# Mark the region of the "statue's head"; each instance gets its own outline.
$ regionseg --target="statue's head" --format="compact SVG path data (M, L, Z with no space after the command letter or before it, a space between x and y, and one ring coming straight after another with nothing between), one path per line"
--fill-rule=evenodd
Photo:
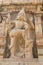
M22 22L26 22L26 18L25 9L23 7L22 10L19 12L17 17L16 20L18 20Z

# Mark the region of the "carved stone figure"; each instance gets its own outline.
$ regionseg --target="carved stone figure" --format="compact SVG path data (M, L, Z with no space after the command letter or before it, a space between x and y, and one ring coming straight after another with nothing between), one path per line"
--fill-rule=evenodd
M14 20L15 28L10 31L10 37L11 37L11 45L9 47L10 50L11 50L11 57L17 56L17 57L27 57L26 54L27 53L26 47L27 47L27 45L31 46L31 47L28 47L28 49L30 49L29 53L27 55L29 56L29 55L31 55L30 57L32 56L32 44L30 44L31 41L30 42L26 42L30 40L30 36L29 33L31 33L29 32L30 31L30 27L26 21L26 15L25 15L25 12L23 8L19 13L15 21ZM31 49L30 49L31 48Z

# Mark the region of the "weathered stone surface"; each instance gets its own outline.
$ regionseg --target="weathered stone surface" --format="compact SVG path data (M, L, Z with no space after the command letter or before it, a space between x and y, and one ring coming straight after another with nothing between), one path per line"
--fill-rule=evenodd
M17 17L16 20L21 20L26 21L26 15L24 11L26 10L23 8L21 8L23 9L19 12Z
M12 49L11 49L11 56L14 56L15 55L15 56L19 56L19 57L27 57L28 56L30 58L31 57L32 58L32 48L33 46L32 46L33 45L30 39L29 30L31 29L28 27L28 24L26 23L26 16L24 16L25 15L24 9L20 11L20 13L18 14L18 17L16 18L16 20L15 20L15 24L17 24L14 29L10 32L10 36L11 36L11 46L10 47L12 47ZM24 27L24 29L22 27ZM21 23L23 23L21 24ZM17 27L17 26L19 26ZM24 17L23 16L24 16ZM30 42L29 42L30 41ZM13 46L13 47L12 46ZM28 46L28 47L27 46ZM27 47L27 48L26 48ZM14 54L14 55L13 55Z
M25 58L27 58L32 59L33 57L32 52L33 42L30 40L31 41L27 40L26 39L25 48Z
M11 17L15 19L16 18L16 20L13 21L10 21L10 14L8 13L8 15L7 15L8 17L6 18L6 21L4 20L5 23L4 24L5 24L5 26L6 26L7 30L10 32L10 37L11 37L11 44L13 43L16 43L16 44L14 44L13 48L11 48L12 49L11 52L13 56L13 53L15 51L15 56L19 56L20 57L20 56L24 56L24 57L29 58L29 59L34 57L32 57L33 38L34 38L34 36L33 37L34 33L32 34L33 31L34 29L35 28L36 38L37 38L37 36L39 36L38 40L37 40L38 42L37 42L37 45L43 45L43 40L40 41L40 39L39 38L41 38L42 34L41 20L40 20L40 15L39 16L36 16L36 18L35 18L35 27L33 26L33 23L32 20L33 20L33 14L31 19L31 14L29 15L28 16L30 16L28 17L29 20L28 20L28 23L29 23L29 21L32 23L32 25L29 24L29 25L26 23L27 22L26 19L27 16L25 14L24 11L22 10L19 15L17 16L17 19L16 17L15 14L17 15L17 13L14 13L14 15L15 17ZM11 5L12 6L8 5L8 6L4 6L5 7L5 10L4 11L10 11L11 10L12 11L12 10L16 12L20 11L20 9L23 7L26 8L26 12L27 12L26 14L28 14L31 9L32 11L37 11L37 10L40 11L40 8L41 6L33 6L33 5L30 5L28 6L28 5L21 5L19 4L19 6L17 6L16 5L14 6L14 5ZM22 2L23 0L22 1L18 1L16 0L16 1L14 1L12 0L12 3L19 3L19 2L23 4L26 2L27 3L27 1L24 2ZM4 4L6 4L7 5L7 3L10 4L10 0L9 1L5 1L5 0L2 1L5 1ZM4 41L1 38L0 43L5 43L5 38ZM0 33L4 35L4 33L1 32ZM26 48L22 48L22 46ZM6 28L2 25L4 27L3 29ZM3 32L5 32L5 30L4 31L2 30ZM21 38L23 41L20 40ZM12 12L11 12L11 15L12 15ZM27 30L27 27L29 30ZM19 52L18 52L18 49L19 49ZM35 3L36 1L34 1ZM24 34L24 32L26 33ZM24 44L22 44L24 42ZM16 49L14 50L14 48ZM37 1L38 2L39 0ZM6 34L5 34L6 37ZM9 9L7 10L7 9ZM40 23L39 22L40 21ZM17 22L15 23L15 22ZM17 26L15 27L15 26ZM13 28L15 28L13 29ZM32 28L32 30L31 29ZM21 29L23 29L21 30ZM41 29L39 30L39 29ZM29 32L27 33L27 32ZM15 40L15 39L17 39ZM17 40L19 40L17 41ZM12 47L12 45L11 46ZM41 0L42 1L42 0ZM30 1L29 2L30 2ZM37 15L37 14L36 14ZM30 25L30 26L29 26ZM32 27L33 27L33 28ZM19 29L18 29L19 28ZM31 31L30 31L31 30ZM6 31L7 32L7 31ZM11 31L11 32L10 31ZM32 31L32 32L31 32ZM31 42L32 41L32 42ZM41 44L40 44L41 43ZM16 50L17 50L17 51ZM17 53L18 52L18 53Z
M41 18L40 14L38 17L38 14L35 18L35 25L36 37L39 37L39 39L42 35L42 30L41 21L40 16Z
M12 2L9 0L5 1L7 0L3 0L3 4L10 4Z
M16 4L20 3L18 4L23 3L42 3L43 1L43 0L37 0L39 1L35 0L18 0L20 1L16 0L6 0L8 1L5 0L0 0L0 3L2 1L3 4L7 4L7 5L11 3L18 3Z

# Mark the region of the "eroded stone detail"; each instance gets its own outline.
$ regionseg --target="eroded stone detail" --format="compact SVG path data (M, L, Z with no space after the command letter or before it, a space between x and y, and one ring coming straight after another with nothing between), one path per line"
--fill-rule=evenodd
M25 15L25 12L23 8L19 13L16 19L14 22L15 23L15 28L10 31L10 37L11 37L11 44L9 48L11 49L11 57L17 56L17 57L27 57L27 56L29 57L32 58L32 43L30 43L32 41L30 40L30 35L29 34L31 33L29 32L30 31L30 27L26 21L26 15ZM28 46L28 48L26 48ZM26 49L28 49L26 50ZM30 42L29 42L30 41Z

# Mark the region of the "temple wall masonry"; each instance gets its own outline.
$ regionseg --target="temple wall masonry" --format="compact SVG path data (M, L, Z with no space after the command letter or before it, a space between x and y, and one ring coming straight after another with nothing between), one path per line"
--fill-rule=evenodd
M10 49L11 55L10 58L12 58L12 57L21 57L21 58L28 58L28 59L33 59L33 55L35 55L34 53L36 53L36 56L35 57L37 56L40 57L41 54L43 56L43 53L40 50L43 49L43 35L42 34L43 32L42 32L42 20L41 20L41 17L43 13L43 11L41 11L41 8L43 8L41 4L42 4L42 2L39 3L39 4L36 3L36 4L32 4L32 5L30 4L30 5L27 2L28 0L27 0L24 3L22 3L23 0L20 1L20 3L19 3L19 1L17 1L17 0L15 1L15 0L11 0L11 1L9 0L6 1L6 0L3 0L3 4L4 6L1 7L3 8L3 11L0 12L2 16L3 17L2 22L0 23L0 48L1 48L0 51L1 51L2 48L2 52L0 52L0 56L3 56L4 55L4 52L6 48L6 44L8 44L8 47ZM11 4L11 1L12 1L12 3L15 3L16 2L16 4ZM33 1L29 1L29 2L33 2ZM33 51L33 48L34 48L34 51ZM35 2L37 1L35 0ZM10 3L10 6L9 3ZM37 52L34 52L37 51ZM39 0L38 1L39 2ZM8 41L6 42L6 41ZM35 46L35 45L37 45ZM41 1L41 0L40 0ZM2 2L1 2L2 3ZM7 4L8 3L8 4ZM18 4L17 4L18 3ZM20 3L21 3L21 4ZM26 4L27 3L27 4ZM41 4L40 3L41 3ZM17 5L16 5L17 4ZM8 38L7 38L8 37ZM3 50L4 50L4 51ZM3 53L2 53L3 52ZM42 54L41 53L42 53Z

